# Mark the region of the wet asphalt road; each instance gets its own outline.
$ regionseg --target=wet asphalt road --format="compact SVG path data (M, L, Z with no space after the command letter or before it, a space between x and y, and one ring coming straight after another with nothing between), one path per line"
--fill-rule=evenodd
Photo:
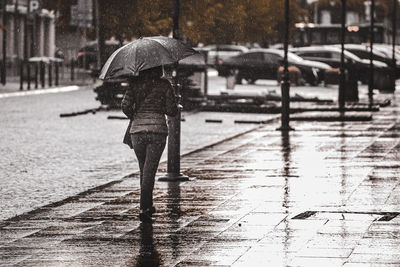
M87 109L96 108L100 105L90 87L78 91L54 94L46 94L4 98L0 99L0 123L1 127L0 136L0 221L53 202L61 200L86 190L113 180L117 180L137 170L137 164L133 152L121 143L127 120L110 120L106 118L111 115L122 115L120 111L101 112L73 117L60 118L59 114L81 111ZM234 124L234 120L241 119L264 120L277 116L258 114L235 114L206 112L200 113L191 113L183 112L181 153L186 153L256 127L251 124ZM205 119L221 119L223 123L206 123ZM214 90L224 86L224 81L220 79ZM166 149L162 159L166 161Z

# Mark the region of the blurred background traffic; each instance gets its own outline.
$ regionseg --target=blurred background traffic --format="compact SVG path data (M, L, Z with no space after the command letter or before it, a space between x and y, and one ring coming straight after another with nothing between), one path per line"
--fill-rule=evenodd
M96 81L99 71L106 60L116 49L131 41L144 36L164 35L172 37L174 1L166 0L151 1L127 0L115 1L93 0L3 0L1 7L0 61L1 83L18 82L20 90L42 88L64 84L92 83ZM289 48L288 59L291 85L320 85L339 84L339 70L341 59L341 13L345 4L345 59L346 79L354 84L368 84L371 78L374 89L393 90L393 81L399 77L398 67L400 55L397 26L400 20L396 13L396 0L290 0ZM201 53L180 62L178 74L184 100L190 102L187 108L207 94L207 75L211 72L226 79L226 89L233 89L236 84L254 84L263 79L282 81L284 54L283 49L285 22L285 1L263 0L220 1L204 0L200 1L179 1L179 38L192 46ZM97 84L95 90L101 103L117 107L126 82L120 79ZM373 78L370 72L371 63L374 69Z

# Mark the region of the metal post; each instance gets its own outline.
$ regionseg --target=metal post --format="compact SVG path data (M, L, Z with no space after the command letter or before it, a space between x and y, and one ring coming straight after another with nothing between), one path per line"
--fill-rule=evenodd
M28 29L27 31L28 23L28 18L30 11L30 1L28 1L27 12L27 13L24 18L24 32L23 43L24 51L23 49L24 55L24 61L27 61L28 57Z
M71 81L74 81L75 79L74 74L75 70L74 72L75 63L74 59L71 59L70 66L70 77Z
M28 64L26 64L27 68L27 90L30 90L31 88L31 66L30 62L27 61L26 63Z
M19 90L21 90L22 92L23 88L23 81L24 67L23 69L24 65L23 62L20 62L19 65L19 69L20 81L20 85Z
M14 24L14 49L16 57L16 66L19 71L19 75L24 75L23 74L23 68L20 59L19 46L20 42L19 33L20 29L19 20L19 1L15 0L14 9L14 14L13 18ZM20 90L23 90L23 77L21 76L20 79Z
M399 0L393 0L393 8L392 27L392 57L393 79L392 77L393 85L393 92L396 88L396 85L397 69L395 53L396 40L397 30L397 1Z
M52 71L53 73L52 66L52 62L49 62L48 67L48 84L50 88L52 85Z
M15 40L14 45L15 55L16 53L17 66L19 67L20 62L19 45L20 41L19 37L19 33L20 27L18 19L19 17L19 2L20 1L16 0L14 6L14 19L13 17L14 25L14 36Z
M344 53L345 33L346 12L346 0L342 0L341 24L341 53L340 74L340 81L338 98L339 106L339 110L342 116L344 114L345 100L344 96L345 88L345 62Z
M204 96L207 97L208 95L208 51L204 51L203 55L205 58L205 63L204 80Z
M7 33L5 25L7 24L7 15L6 10L7 0L3 0L2 3L2 22L3 26L2 35L2 65L1 78L1 82L4 86L6 83L6 69L7 49Z
M34 63L35 79L35 89L38 89L38 72L39 74L38 67L38 63L36 62Z
M284 67L281 85L281 106L282 104L281 113L281 127L277 129L283 131L294 130L289 126L290 114L290 96L289 92L290 90L290 86L288 66L288 48L289 26L289 0L285 0L285 24L284 47Z
M85 70L88 70L89 68L88 64L87 63L87 51L84 50L83 57L83 64L82 68ZM83 27L83 33L84 43L84 47L86 47L87 41L86 31L86 27Z
M180 156L181 114L181 109L179 109L178 114L174 117L168 117L169 128L170 132L168 138L168 159L167 172L166 176L159 178L159 181L185 181L189 180L189 178L180 173ZM174 0L173 25L173 38L178 39L179 37L179 0ZM175 66L173 72L173 84L175 91L176 96L180 103L180 88L177 82L177 66Z
M33 13L30 9L30 1L28 1L29 7L30 20L32 20L31 35L31 43L30 41L31 47L30 46L31 53L31 57L34 57L36 54L36 48L35 50L36 44L36 27L37 17L37 13L35 10ZM31 11L33 14L33 16L31 15ZM32 18L30 17L32 16Z
M100 15L99 0L94 0L95 19L96 26L95 30L96 32L96 37L98 44L98 50L96 56L96 69L100 71L101 66L101 62L100 39Z
M30 90L31 88L31 68L30 64L28 60L29 55L28 42L28 19L30 15L30 0L28 0L27 5L27 13L24 18L24 36L23 40L24 54L24 61L25 65L27 68L27 90Z
M45 86L45 63L42 61L40 61L40 73L41 87L44 88Z
M373 96L374 78L374 74L373 55L374 33L374 23L375 17L374 19L375 5L375 0L371 0L370 11L370 64L369 69L370 67L370 73L368 89L369 106L372 107L373 103Z
M59 84L59 62L55 62L55 85L58 86Z

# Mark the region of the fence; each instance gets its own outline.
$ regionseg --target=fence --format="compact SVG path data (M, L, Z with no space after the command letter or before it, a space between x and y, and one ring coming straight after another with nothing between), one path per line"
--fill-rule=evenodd
M72 60L67 63L59 59L42 57L44 58L32 58L28 61L21 61L6 65L6 83L20 83L20 90L24 90L44 88L75 84L81 85L93 83L95 79L91 70L80 68L77 67L76 61ZM2 65L0 61L0 72L4 71L1 69Z

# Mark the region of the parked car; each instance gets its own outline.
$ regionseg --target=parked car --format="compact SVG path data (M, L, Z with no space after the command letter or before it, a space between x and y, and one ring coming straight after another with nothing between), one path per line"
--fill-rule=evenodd
M217 45L213 44L215 45L209 45L199 48L195 50L207 52L208 55L207 60L207 64L213 66L215 66L218 62L218 60L224 60L227 58L243 53L247 52L249 50L247 47L239 45L235 45L223 44Z
M370 58L370 47L366 45L360 44L345 44L345 48L348 52L349 51L362 59L368 60L369 62ZM375 60L380 61L385 63L389 66L391 66L392 62L392 57L387 56L386 54L380 51L374 45L373 52L373 60ZM397 69L396 78L400 78L400 63L398 60L396 64L397 65ZM339 45L336 46L339 47Z
M330 65L335 68L339 68L341 61L341 49L335 46L329 45L324 46L317 46L303 47L293 48L289 50L291 51L307 60L314 60L326 63ZM363 59L346 50L344 52L345 63L345 67L354 80L358 80L365 84L367 84L369 80L369 60ZM374 60L373 62L374 66L379 72L384 73L390 71L387 64L380 61Z
M284 55L284 51L277 49L259 49L251 49L250 51L218 62L217 69L220 76L224 76L226 77L230 75L235 74L237 82L240 83L242 79L244 79L251 84L260 79L278 79L278 68L283 65ZM298 56L288 51L288 61L289 65L295 66L301 71L302 75L306 82L312 85L316 85L323 80L323 72L331 67L327 64L314 61L305 60Z
M393 47L389 44L375 43L373 46L376 50L386 55L386 57L391 58L392 58ZM400 46L396 44L395 49L395 57L397 61L400 61ZM367 43L362 44L365 45L368 47L371 44Z
M80 68L90 69L94 69L96 65L97 59L98 48L98 44L95 40L94 42L90 42L79 50L77 56L77 66ZM116 50L122 46L118 43L120 42L110 41L106 41L104 51L106 59L107 58Z
M392 66L392 46L387 45L383 44L374 44L373 49L373 59L376 60L381 61L385 63L390 67ZM363 59L368 59L369 61L370 55L370 45L368 44L346 44L345 46L346 50L350 51L358 56ZM396 68L396 79L400 78L400 53L395 50Z

